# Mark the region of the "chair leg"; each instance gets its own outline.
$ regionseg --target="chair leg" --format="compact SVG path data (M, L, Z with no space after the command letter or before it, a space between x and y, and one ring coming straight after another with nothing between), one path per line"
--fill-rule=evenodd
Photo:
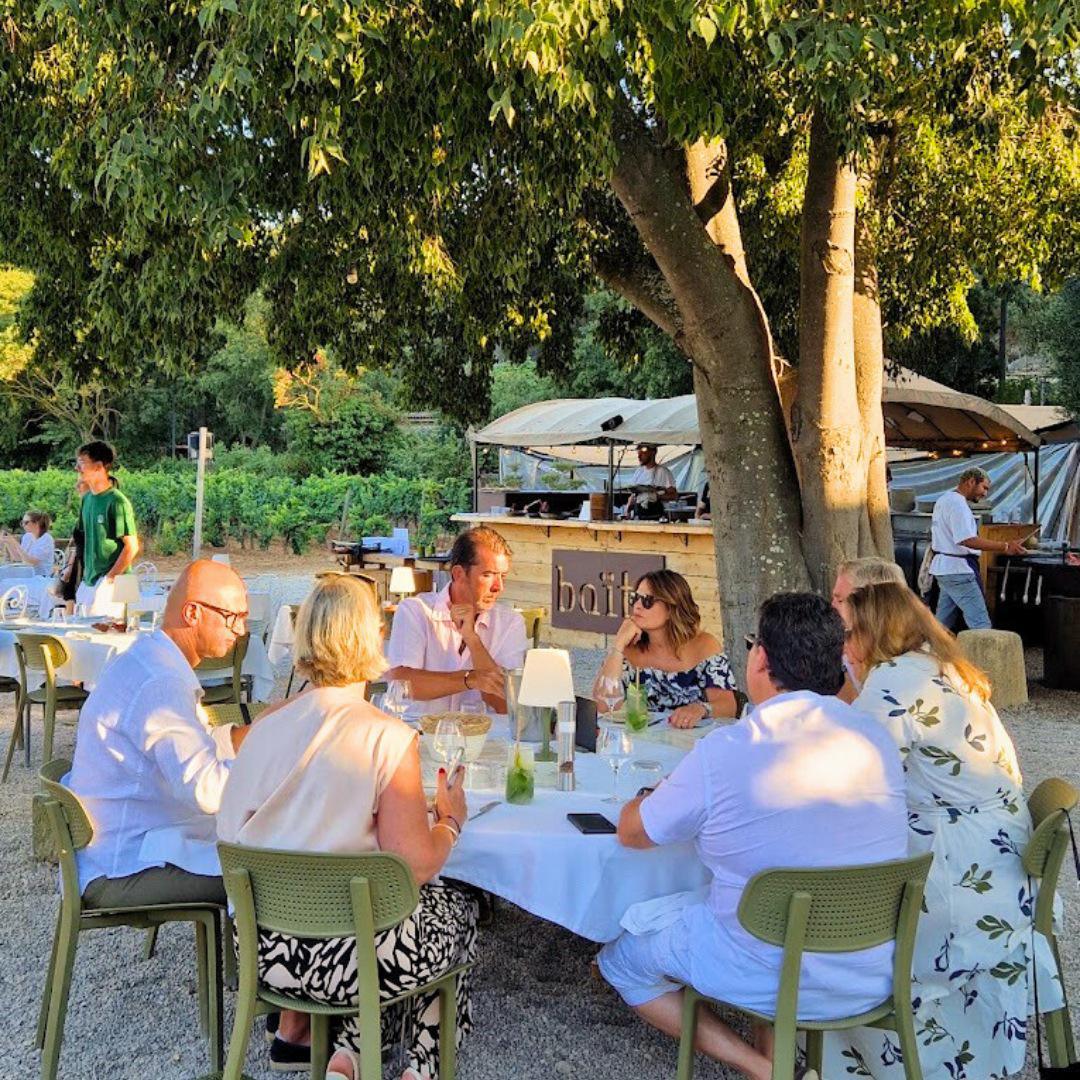
M47 703L44 708L43 760L43 764L53 760L53 753L56 713L55 702L51 706Z
M222 1076L222 1080L242 1080L243 1068L255 1014L256 1002L254 983L247 987L241 982L237 996L233 1025L225 1067Z
M823 1068L823 1039L824 1033L820 1030L806 1030L805 1035L806 1042L807 1064L808 1068L815 1070L821 1075Z
M693 1075L698 1011L700 996L688 985L683 991L682 1019L677 1068L677 1080L691 1080Z
M290 696L295 674L295 667L291 667L286 689L285 698Z
M440 1066L439 1071L439 1080L455 1080L456 1070L457 992L457 979L454 977L447 980L439 990L440 1004L439 1039Z
M20 697L17 701L15 719L6 754L3 772L0 782L6 782L8 777L15 750L24 740L22 725L22 706Z
M144 960L148 960L152 959L154 955L159 931L160 927L156 925L147 928L144 944Z
M324 1080L330 1056L329 1035L329 1017L324 1014L311 1014L311 1080Z
M60 1053L77 944L78 926L62 920L58 927L57 960L53 976L41 1063L41 1080L56 1080Z
M196 952L198 1015L200 1033L205 1037L209 1035L209 1019L207 953L207 931L203 922L196 920L194 924L196 943Z
M39 1050L43 1049L44 1044L58 950L60 935L60 917L58 913L57 925L53 938L50 957L43 989L35 1040L35 1047Z
M234 944L234 922L230 914L226 910L224 918L223 935L224 987L229 990L235 992L238 985L237 959Z
M217 1072L221 1070L223 1058L223 1010L221 933L220 920L217 913L211 913L207 921L205 932L207 984L205 988L205 996L207 1003L207 1022L209 1038L209 1053L212 1071Z
M1052 931L1048 936L1057 967L1058 979L1063 997L1063 1008L1053 1013L1046 1014L1048 1036L1052 1025L1058 1022L1051 1018L1060 1016L1060 1025L1063 1037L1061 1049L1063 1056L1060 1061L1055 1061L1053 1044L1050 1049L1051 1064L1064 1066L1076 1062L1077 1058L1071 1016L1057 937Z
M895 1026L902 1054L906 1080L922 1080L921 1064L919 1058L918 1047L910 1001L894 1002L894 1014Z

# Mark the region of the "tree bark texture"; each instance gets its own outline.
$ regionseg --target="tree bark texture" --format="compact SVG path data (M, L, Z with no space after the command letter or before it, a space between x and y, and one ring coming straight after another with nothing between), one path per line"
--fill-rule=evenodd
M691 200L691 179L701 164L692 152L683 157L681 173L671 155L661 151L646 129L628 117L618 133L618 159L609 181L669 287L680 317L681 346L692 362L705 462L711 481L712 512L723 634L732 664L741 678L746 659L734 644L756 628L757 607L772 592L807 586L807 579L799 539L800 516L798 492L772 372L772 348L767 322L757 297L747 281L730 187L706 225Z
M875 556L894 560L894 550L886 476L886 457L882 399L885 363L875 240L871 214L860 210L856 215L854 296L853 305L854 352L857 398L862 431L862 457L866 478L866 498L860 521L858 552L860 556ZM866 208L870 192L866 177L859 179L867 198L862 203Z
M839 563L858 554L860 523L866 500L866 471L863 461L863 428L856 388L854 334L854 266L856 174L852 166L841 159L836 143L819 114L812 121L807 180L802 218L800 263L799 367L798 390L792 416L792 437L802 494L804 555L811 579L820 591L829 591Z

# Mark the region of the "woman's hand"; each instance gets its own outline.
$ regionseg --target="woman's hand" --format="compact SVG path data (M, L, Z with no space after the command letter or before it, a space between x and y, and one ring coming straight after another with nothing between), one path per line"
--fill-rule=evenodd
M467 815L467 804L464 789L464 765L459 765L455 772L452 785L449 784L445 767L438 770L435 802L436 820L452 816L459 828L463 828Z
M694 702L677 708L671 714L668 721L671 726L683 729L693 728L706 717L708 710L703 702Z
M635 644L639 641L642 631L631 619L627 618L622 623L615 636L615 649L621 653Z

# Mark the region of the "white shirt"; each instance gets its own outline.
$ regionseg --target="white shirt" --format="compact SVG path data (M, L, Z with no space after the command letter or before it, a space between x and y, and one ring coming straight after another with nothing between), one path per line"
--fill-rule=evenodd
M46 532L39 537L34 537L31 533L25 532L20 541L20 547L32 564L36 575L51 577L54 570L55 541L51 533Z
M161 630L145 636L108 665L80 712L72 768L64 783L81 799L95 830L90 845L77 853L80 889L98 877L120 878L169 863L196 874L219 875L215 819L233 756L229 725L212 730L198 713L202 690L193 670L173 641Z
M821 867L870 863L907 857L908 835L905 783L900 755L889 733L876 720L835 698L803 691L778 695L755 708L746 718L720 728L699 741L663 784L640 804L642 822L650 839L657 845L692 840L702 861L713 874L708 901L716 933L731 946L721 950L742 973L748 996L775 990L782 950L754 938L738 923L737 910L746 882L758 871L778 867ZM851 964L858 967L858 978L889 975L892 947L887 944L855 954L804 954L801 985L807 989L841 986L856 976Z
M259 719L244 742L231 771L217 817L217 830L220 840L261 847L330 853L354 854L378 850L376 819L380 797L418 734L409 726L384 714L364 700L363 685L324 687L309 691Z
M473 659L450 615L449 584L438 592L424 593L401 601L395 614L387 655L390 667L406 667L434 672L453 672L475 667ZM498 604L477 616L475 627L480 640L494 661L505 670L523 667L527 643L524 621L521 615L508 606ZM409 713L459 711L464 703L481 703L480 691L468 691L437 699L413 703Z
M955 489L943 495L936 501L932 515L931 546L933 551L940 553L935 555L931 563L930 571L932 575L972 574L972 569L963 556L978 555L975 550L963 547L959 541L978 536L978 526L968 501Z
M631 485L652 485L663 489L674 488L675 484L673 473L665 466L659 464L651 467L640 466L634 473L631 479ZM648 505L657 500L659 496L639 493L636 497L636 503L640 505Z

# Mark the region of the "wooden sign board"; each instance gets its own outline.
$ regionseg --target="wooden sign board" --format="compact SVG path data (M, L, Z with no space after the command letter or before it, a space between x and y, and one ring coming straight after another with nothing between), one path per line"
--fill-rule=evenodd
M616 551L557 550L552 550L551 607L551 625L557 629L580 630L602 634L615 634L622 621L630 615L629 594L643 574L665 568L665 556L648 554L626 554Z

